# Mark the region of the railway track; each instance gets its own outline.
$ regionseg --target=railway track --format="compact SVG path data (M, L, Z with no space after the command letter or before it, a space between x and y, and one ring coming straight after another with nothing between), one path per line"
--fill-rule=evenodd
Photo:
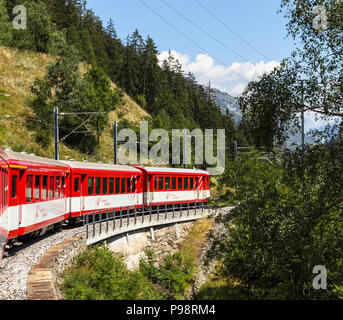
M81 222L72 227L59 228L49 232L44 235L22 243L18 242L13 245L10 249L6 250L6 253L4 257L0 262L0 300L27 300L26 286L29 272L34 265L40 260L48 249L68 239L85 232L85 228Z

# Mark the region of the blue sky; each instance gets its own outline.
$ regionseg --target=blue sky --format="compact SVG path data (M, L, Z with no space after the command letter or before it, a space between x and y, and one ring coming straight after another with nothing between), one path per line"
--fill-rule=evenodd
M196 0L87 0L87 7L92 9L102 20L105 26L111 17L116 27L119 38L123 40L137 28L145 39L148 35L153 38L160 52L161 61L167 57L169 49L181 63L185 71L194 73L199 83L206 84L210 81L213 86L234 96L240 96L248 81L255 80L265 72L269 72L295 49L295 42L287 36L286 25L287 21L281 13L276 13L280 8L280 0L242 0L238 1L230 0L197 0L242 38L249 42L250 46L243 41L219 22L198 4ZM325 121L315 122L315 115L306 115L306 130L325 124ZM166 5L163 1L180 12L185 17L209 33L205 34ZM161 18L162 17L175 27L174 28ZM178 28L184 35L173 29ZM147 6L151 7L157 14L151 11ZM234 50L237 54L230 51L228 47ZM199 47L203 48L206 52L202 51ZM224 46L218 42L224 42Z
M203 5L235 32L229 30L199 5L196 0L163 0L173 7L194 23L206 30L208 34L204 33L160 0L87 0L87 7L92 9L106 24L111 17L114 22L119 37L123 40L137 28L145 39L148 35L153 38L161 54L161 59L165 58L169 49L180 60L186 72L190 71L195 74L199 82L205 84L211 81L212 85L235 96L240 94L248 81L253 80L265 72L271 71L283 58L289 56L294 47L292 39L286 37L286 22L282 14L277 13L280 3L274 0L244 0L240 1L208 0L199 0ZM170 24L179 29L184 35L175 30ZM240 37L246 40L251 46L244 42ZM157 14L147 7L151 7ZM169 24L160 17L167 20Z
M277 61L289 55L293 48L291 39L286 39L285 20L282 15L277 13L281 2L273 0L243 0L239 1L227 0L199 0L202 4L254 46L268 57ZM150 35L155 41L160 51L173 50L189 55L192 60L202 51L171 27L163 20L138 0L87 0L87 7L92 9L106 23L111 17L114 22L119 36L122 40L137 28L144 37ZM164 0L170 5L180 12L186 17L199 25L216 38L232 48L245 58L254 63L266 59L247 45L222 25L202 8L195 0ZM159 0L142 0L149 6L205 49L213 54L226 64L230 65L234 62L246 62L242 58L234 54L199 30Z

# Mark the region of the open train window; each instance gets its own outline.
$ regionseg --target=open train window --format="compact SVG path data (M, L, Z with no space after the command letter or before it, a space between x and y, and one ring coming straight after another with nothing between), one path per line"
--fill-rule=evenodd
M172 189L175 190L176 188L176 177L172 177Z
M166 177L165 180L165 190L170 190L170 177Z
M26 199L26 203L28 203L32 202L33 198L33 175L27 175L26 184L26 189L25 193Z
M125 178L121 178L121 193L125 193L126 192L125 188L126 190L125 186L126 182Z
M42 200L46 200L47 199L47 195L48 181L48 177L49 176L45 175L43 176L42 191L41 197L42 195Z
M103 179L102 177L102 192L103 194L107 194L108 184L108 178L104 177Z
M93 177L89 177L88 180L88 195L93 195L94 191L94 179Z
M182 190L182 177L178 177L178 189L181 190Z
M61 198L63 198L65 194L65 187L66 181L65 176L62 176L61 185Z
M80 188L80 180L77 176L75 179L74 177L74 192L79 192Z
M184 189L188 189L188 177L185 177L184 180Z
M120 193L120 178L116 178L115 181L115 193L118 194Z
M55 197L58 198L60 197L60 182L61 178L60 176L56 176L56 180L55 193Z
M53 199L54 197L54 176L50 176L49 179L49 193L48 195L49 199Z
M17 194L17 184L18 176L16 175L12 175L12 188L11 195L12 199L16 198Z
M109 194L113 194L114 188L114 178L109 178Z
M163 190L163 180L164 178L163 177L159 177L158 180L158 188L159 190Z
M194 178L192 178L194 177L190 178L190 189L194 189Z
M130 193L130 183L131 185L130 181L131 183L131 178L128 178L126 179L127 183L126 185L127 189L127 193Z
M95 180L95 194L98 195L101 193L101 181L100 177L96 177Z
M41 179L41 175L36 175L35 178L35 200L38 201L40 200L40 193Z
M134 176L132 179L132 193L135 193L136 191L136 179Z

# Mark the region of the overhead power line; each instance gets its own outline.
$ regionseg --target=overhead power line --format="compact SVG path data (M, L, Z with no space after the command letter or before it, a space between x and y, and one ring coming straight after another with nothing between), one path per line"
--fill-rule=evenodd
M218 62L227 68L228 68L228 66L214 55L209 52L206 50L200 45L188 36L183 32L176 27L166 19L150 6L142 0L139 0L140 2L158 16L164 21L171 27L183 36L201 50L207 54L212 57ZM250 81L238 73L233 70L231 70L231 71L247 83L251 82Z
M219 43L227 49L247 62L249 62L249 60L233 49L226 45L226 44L219 40L204 29L200 26L185 16L180 12L169 4L164 0L159 0L162 2L171 9L187 21L204 33L214 40Z
M270 61L272 60L254 46L247 40L245 39L239 34L231 27L229 26L219 18L212 12L206 7L198 0L195 0L202 8L219 22L230 31L233 33L240 39L247 44L247 45L258 53L265 58Z

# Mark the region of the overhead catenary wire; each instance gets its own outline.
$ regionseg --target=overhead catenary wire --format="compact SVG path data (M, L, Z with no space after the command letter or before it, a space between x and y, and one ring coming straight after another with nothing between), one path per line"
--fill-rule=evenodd
M188 36L183 32L176 27L165 18L161 15L155 10L150 6L142 0L139 0L140 2L158 16L164 21L171 27L183 36L201 50L213 58L222 65L226 67L226 68L230 68L228 66L214 55L209 52L196 42ZM247 83L251 82L250 81L240 74L233 70L230 71L239 77Z
M253 45L247 40L244 38L231 27L229 26L223 21L219 18L205 6L198 0L195 0L203 9L220 23L231 32L237 36L237 37L262 56L266 59L270 61L272 60Z
M162 2L171 9L187 21L214 40L219 43L227 49L247 62L249 62L249 59L246 58L239 53L235 50L228 46L220 40L219 40L204 29L193 21L188 18L179 11L169 4L164 0L159 0Z

